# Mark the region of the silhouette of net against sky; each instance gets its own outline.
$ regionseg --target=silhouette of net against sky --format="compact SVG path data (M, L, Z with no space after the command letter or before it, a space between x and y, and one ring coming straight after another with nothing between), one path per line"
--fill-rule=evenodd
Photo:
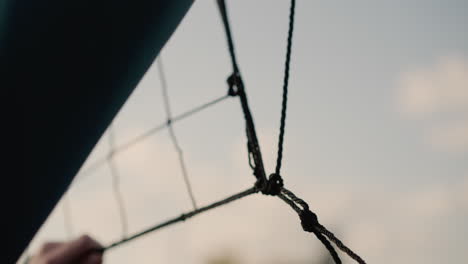
M166 122L152 128L120 146L115 146L112 125L108 128L110 150L106 156L99 159L82 172L76 180L80 181L106 164L109 166L112 178L112 188L115 200L118 206L122 234L121 239L104 247L101 251L106 251L162 228L188 219L199 214L231 202L259 192L265 195L276 196L286 203L299 215L304 231L313 233L322 243L329 252L336 264L342 262L331 241L342 251L359 263L365 263L365 261L340 241L335 235L320 224L315 214L309 208L308 204L283 186L283 180L280 174L282 159L285 128L289 74L289 68L291 57L294 24L295 0L291 0L289 19L289 25L284 73L282 106L278 144L278 152L275 172L267 177L264 167L260 147L258 142L253 119L250 111L246 92L237 61L226 6L224 0L217 0L218 5L225 31L233 70L227 81L229 88L228 93L173 117L171 110L167 84L163 64L161 57L157 58L157 66L159 71L163 101L166 117ZM229 98L230 97L239 97L246 124L246 132L249 164L256 179L254 186L248 189L232 195L224 199L205 206L198 207L191 185L188 171L184 159L183 150L177 139L175 131L172 125ZM123 196L120 189L120 178L119 171L114 160L116 156L141 142L166 128L178 156L181 172L193 210L134 234L128 234L128 219ZM65 197L63 209L67 235L71 236L73 229L69 203Z

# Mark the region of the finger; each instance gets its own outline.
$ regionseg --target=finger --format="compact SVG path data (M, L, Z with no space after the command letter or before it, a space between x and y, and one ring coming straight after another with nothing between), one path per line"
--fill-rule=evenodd
M59 246L63 244L63 242L47 242L43 244L39 250L38 253L40 255L46 254L52 250L58 248Z
M92 253L84 257L82 257L84 258L77 263L81 264L102 264L103 260L103 257L101 253Z
M64 244L63 242L47 242L43 244L37 252L37 253L31 256L28 261L24 262L25 263L42 263L47 262L50 252L56 249Z
M103 247L99 243L87 235L83 235L77 239L59 246L56 250L50 253L53 254L52 259L56 260L59 263L70 263L78 260L82 257L90 253L94 249L98 249Z

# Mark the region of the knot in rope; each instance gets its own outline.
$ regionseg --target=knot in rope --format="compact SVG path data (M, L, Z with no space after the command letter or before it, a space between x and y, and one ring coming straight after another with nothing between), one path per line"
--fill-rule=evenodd
M181 214L180 219L181 221L185 221L187 219L187 215L185 214Z
M235 96L239 95L240 90L243 88L243 82L238 72L234 72L228 77L227 82L229 86L228 95L231 96Z
M262 187L261 192L266 195L270 195L274 196L278 195L281 191L283 187L283 180L281 176L278 174L274 173L270 175L268 179Z
M299 216L301 220L301 224L302 226L304 231L309 232L315 232L316 230L316 226L319 224L318 221L317 215L311 211L307 209L308 210L303 210L299 215Z

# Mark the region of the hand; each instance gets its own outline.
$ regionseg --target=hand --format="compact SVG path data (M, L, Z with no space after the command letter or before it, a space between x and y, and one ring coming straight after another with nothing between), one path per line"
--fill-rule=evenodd
M44 244L36 255L35 255L30 259L29 264L71 264L69 263L78 264L101 264L102 262L102 246L92 238L86 235L83 235L77 239L67 242L49 242Z

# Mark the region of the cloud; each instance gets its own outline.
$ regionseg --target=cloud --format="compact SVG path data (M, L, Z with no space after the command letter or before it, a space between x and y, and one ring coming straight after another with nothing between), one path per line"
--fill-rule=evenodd
M468 62L460 57L443 57L434 65L405 72L401 75L399 80L398 101L399 110L405 114L412 117L421 117L438 112L450 112L468 109Z
M447 124L443 126L438 127L434 127L430 129L425 138L426 142L435 149L453 152L460 152L468 149L468 119L463 121L455 122Z
M460 57L453 56L440 58L434 65L429 66L407 71L401 74L399 81L396 100L398 111L408 118L426 121L422 129L423 137L423 141L434 150L446 152L461 152L468 151L468 61Z

